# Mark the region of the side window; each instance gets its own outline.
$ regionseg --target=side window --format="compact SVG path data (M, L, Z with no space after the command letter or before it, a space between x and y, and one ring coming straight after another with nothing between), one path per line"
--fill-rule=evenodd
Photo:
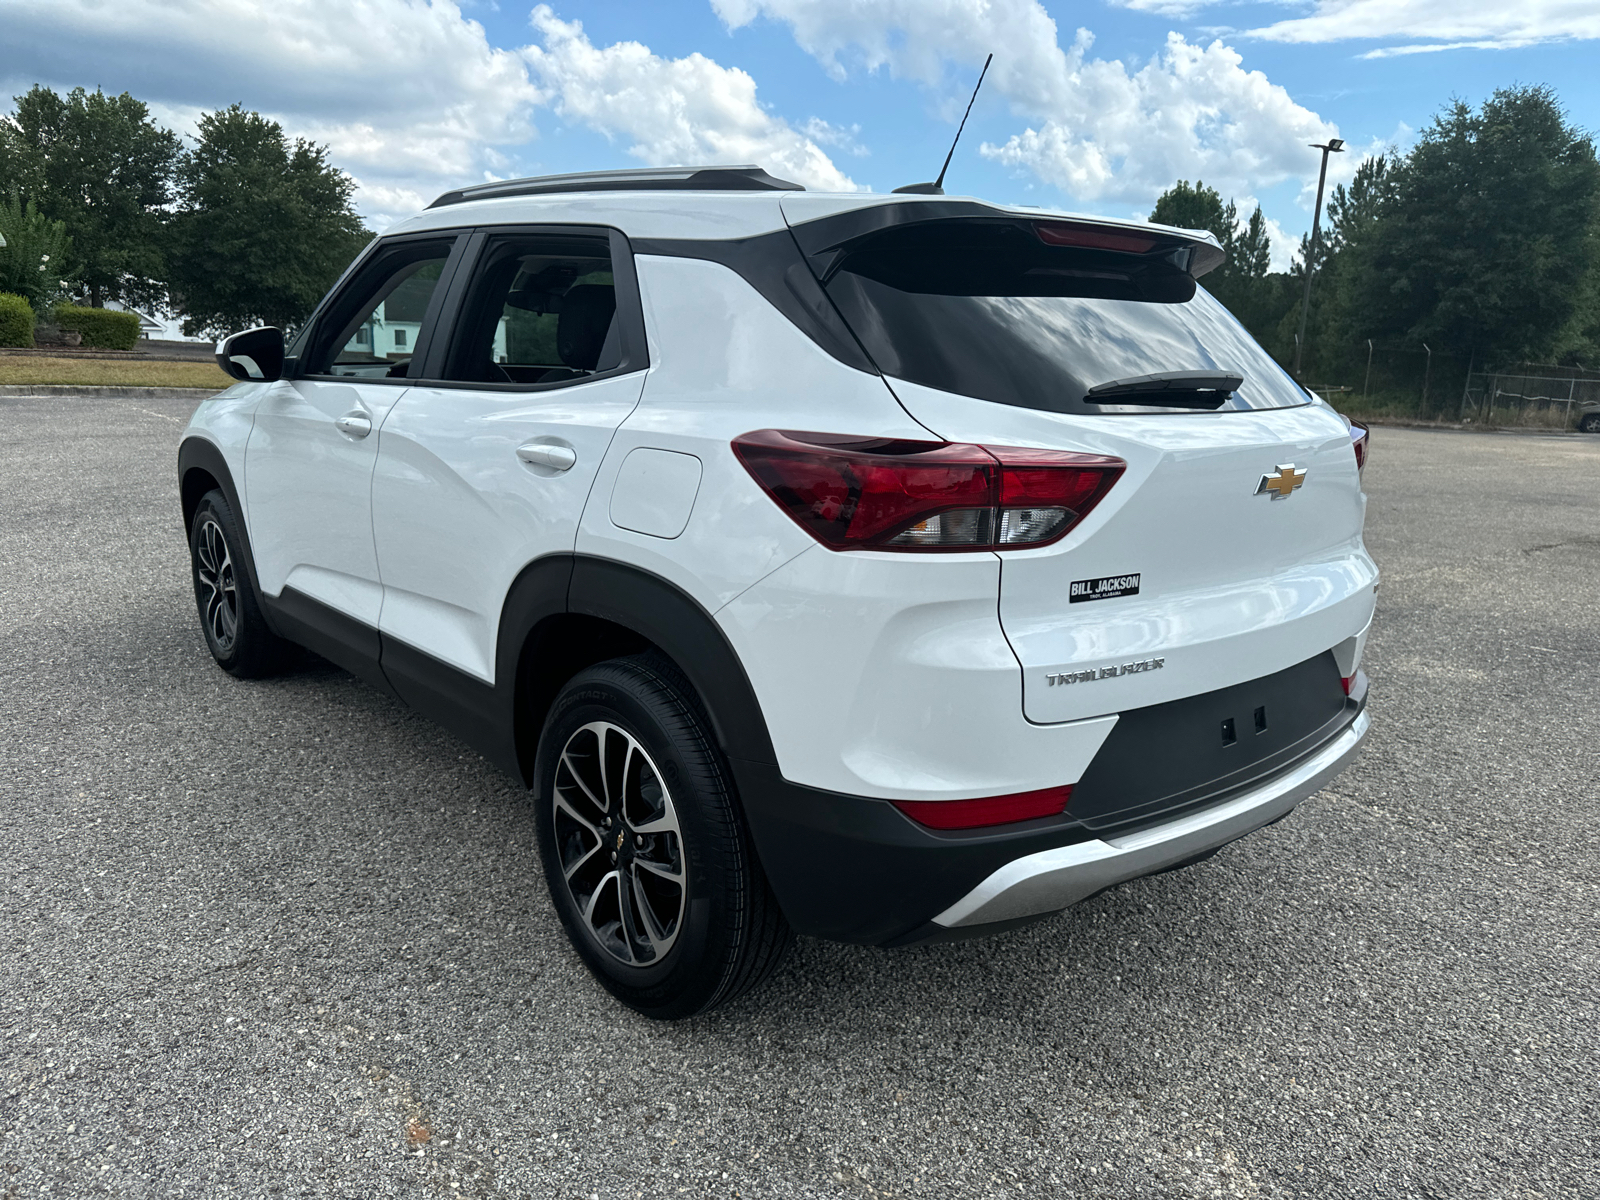
M497 384L548 384L582 379L621 365L622 349L609 240L602 237L571 235L508 235L489 239L485 244L460 313L443 377L449 380Z
M302 368L305 374L368 379L406 378L454 240L403 243L382 254L348 284L319 320L312 351Z

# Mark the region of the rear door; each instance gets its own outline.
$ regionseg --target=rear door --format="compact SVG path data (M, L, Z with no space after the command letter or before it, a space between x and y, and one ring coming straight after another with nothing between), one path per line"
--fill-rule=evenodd
M622 234L601 228L553 227L481 231L474 237L471 268L464 267L450 305L454 328L425 368L427 376L397 402L383 424L372 490L374 538L384 588L380 629L385 639L385 670L404 695L403 665L389 655L389 644L399 642L484 683L495 683L496 638L503 601L523 567L546 555L572 551L589 489L616 428L638 404L646 367L645 342L630 248Z

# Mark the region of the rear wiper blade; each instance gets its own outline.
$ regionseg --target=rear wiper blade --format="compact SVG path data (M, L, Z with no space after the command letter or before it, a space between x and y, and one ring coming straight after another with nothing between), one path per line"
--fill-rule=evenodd
M1244 383L1244 376L1235 373L1208 371L1173 371L1109 381L1090 388L1084 398L1085 402L1096 404L1126 404L1165 407L1218 408Z

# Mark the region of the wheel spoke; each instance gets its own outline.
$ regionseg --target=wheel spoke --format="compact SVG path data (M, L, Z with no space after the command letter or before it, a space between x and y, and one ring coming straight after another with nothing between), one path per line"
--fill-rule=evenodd
M653 957L658 958L666 952L671 946L674 936L663 927L650 901L649 893L637 878L637 868L646 864L636 859L633 865L634 875L632 891L637 900L643 931L653 951Z
M586 923L592 924L593 915L596 907L608 883L615 885L619 880L619 874L615 871L611 871L602 877L591 894L582 914Z
M669 864L659 863L643 857L639 856L634 858L633 863L634 867L643 869L660 878L681 886L684 881L684 874L680 866L676 868Z
M669 833L676 835L680 832L674 813L668 812L652 820L638 824L629 824L635 834L641 835Z
M602 843L597 841L594 846L584 852L570 864L563 867L565 877L568 881L587 863L592 860L602 847Z
M569 775L592 804L602 813L608 812L607 804L600 798L596 796L579 773L568 752L564 750L561 757L561 762L566 768Z
M640 932L637 928L636 913L645 906L629 873L618 871L619 911L622 933L631 955L637 960L638 956L634 949L640 939ZM646 931L645 940L654 943Z
M622 875L614 869L602 877L588 901L584 913L585 924L600 943L615 956L632 965L637 962L628 928L627 916L628 900ZM616 921L607 921L602 927L595 924L596 911L608 890L617 904L618 916ZM620 944L623 954L618 954L614 944Z
M582 826L596 841L597 845L604 840L600 829L592 822L577 812L561 793L557 784L555 799L555 806L558 812L563 813Z

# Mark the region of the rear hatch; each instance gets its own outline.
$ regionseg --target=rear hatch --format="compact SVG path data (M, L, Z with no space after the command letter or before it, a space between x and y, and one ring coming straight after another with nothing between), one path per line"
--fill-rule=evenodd
M1145 226L1054 218L955 200L862 207L792 225L798 243L829 295L910 414L943 440L994 446L1025 446L1117 456L1129 466L1105 498L1058 543L1001 552L1000 622L1023 668L1022 705L1029 720L1049 724L1166 703L1286 671L1361 632L1371 615L1376 570L1361 543L1364 502L1346 421L1301 389L1195 279L1222 258L1210 235Z

